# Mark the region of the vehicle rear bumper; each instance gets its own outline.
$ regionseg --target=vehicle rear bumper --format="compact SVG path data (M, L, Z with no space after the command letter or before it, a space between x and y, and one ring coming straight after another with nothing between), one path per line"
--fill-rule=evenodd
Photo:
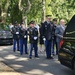
M11 43L9 44L13 43L13 38L0 38L0 44L8 44Z

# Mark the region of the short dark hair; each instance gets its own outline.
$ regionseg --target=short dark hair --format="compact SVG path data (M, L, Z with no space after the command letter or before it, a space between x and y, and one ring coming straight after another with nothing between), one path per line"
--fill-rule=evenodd
M31 24L35 24L35 21L31 21L30 20L29 25Z
M52 20L57 22L57 18L55 18Z

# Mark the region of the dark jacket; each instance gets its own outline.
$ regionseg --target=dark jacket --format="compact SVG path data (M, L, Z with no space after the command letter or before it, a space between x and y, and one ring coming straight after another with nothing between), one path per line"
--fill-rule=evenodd
M22 39L22 38L27 40L27 30L22 27L20 27L20 39Z
M35 28L29 27L27 31L29 36L30 43L38 43L38 29L34 27ZM37 37L37 39L36 40L33 38Z
M13 39L19 39L19 26L14 26L12 29L11 33L13 34Z
M40 36L42 36L42 22L41 25L39 29Z
M53 26L51 22L49 23L48 23L45 21L42 25L42 34L43 38L46 38L46 40L51 40L52 38L52 32L53 28L52 30Z
M53 39L56 38L55 32L57 25L53 24L52 33L52 35Z

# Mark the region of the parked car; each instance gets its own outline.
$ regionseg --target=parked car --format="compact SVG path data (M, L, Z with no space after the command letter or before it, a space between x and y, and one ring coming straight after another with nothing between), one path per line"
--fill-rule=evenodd
M0 44L13 44L13 37L10 30L9 26L5 25L0 25Z
M61 47L59 51L58 58L61 64L62 64L74 70L75 70L75 14L67 25L66 30L65 29L63 40L64 42Z

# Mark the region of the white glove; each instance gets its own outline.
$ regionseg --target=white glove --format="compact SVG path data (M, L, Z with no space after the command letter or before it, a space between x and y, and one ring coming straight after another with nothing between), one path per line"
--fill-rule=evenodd
M44 41L46 41L46 38L43 38Z
M26 36L25 34L24 38L28 37Z
M37 40L37 37L34 37L34 40Z
M19 34L19 32L16 32L16 34Z

